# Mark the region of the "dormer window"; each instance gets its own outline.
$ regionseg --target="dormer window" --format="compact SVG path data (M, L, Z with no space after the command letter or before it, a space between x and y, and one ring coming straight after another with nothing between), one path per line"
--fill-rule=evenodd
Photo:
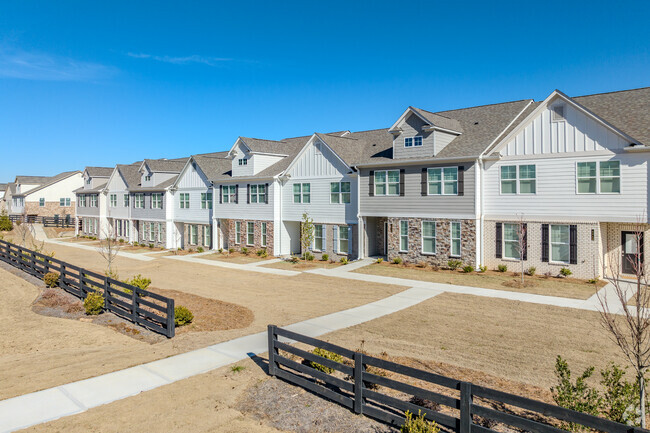
M92 184L91 183L91 179L89 178L87 178L86 183L88 185Z
M560 122L565 120L564 108L565 108L564 104L558 104L553 106L552 105L551 111L552 109L552 121L555 122Z
M144 178L145 181L151 181L151 175L145 175Z
M247 159L245 158L242 158L238 159L238 165L241 166L246 166L247 164Z
M422 137L420 136L417 136L413 137L405 137L404 140L404 147L409 148L409 147L413 147L422 146Z

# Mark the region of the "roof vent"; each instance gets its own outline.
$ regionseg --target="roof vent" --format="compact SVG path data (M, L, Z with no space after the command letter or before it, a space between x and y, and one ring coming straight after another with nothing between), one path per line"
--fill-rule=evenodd
M473 123L475 124L473 125L477 125L480 123L477 121Z

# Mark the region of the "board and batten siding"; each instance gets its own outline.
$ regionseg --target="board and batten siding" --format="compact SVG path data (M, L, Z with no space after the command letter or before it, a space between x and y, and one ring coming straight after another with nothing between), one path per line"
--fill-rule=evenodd
M360 215L365 216L390 216L395 217L404 216L430 218L455 218L460 219L475 218L475 177L476 163L467 161L463 163L416 165L401 167L397 166L389 168L375 168L374 171L388 169L404 169L404 181L405 187L404 196L369 196L369 178L371 170L365 168L361 169L360 189ZM452 195L432 195L422 196L422 168L447 167L464 166L464 192L462 196Z
M174 220L188 223L211 224L213 209L202 209L201 204L201 194L213 193L213 197L212 204L214 209L214 195L210 183L202 172L196 169L193 163L187 166L184 172L182 172L178 181L177 190L174 194L174 208L173 210ZM180 193L186 193L190 194L190 209L180 208Z
M238 185L238 203L220 203L220 184L215 184L213 193L214 207L214 214L217 218L226 219L266 220L271 221L274 219L274 191L276 186L274 181L268 180L260 180L258 181L251 181L235 183L223 183L224 187L227 185ZM268 203L247 203L247 184L268 184Z
M503 160L493 163L487 163L484 178L484 210L486 217L495 218L520 214L525 218L545 217L549 219L562 220L628 222L636 222L639 217L648 215L648 154L615 154L609 155L575 155L561 157ZM621 174L621 192L617 194L577 194L577 162L583 162L620 160ZM500 194L500 174L501 166L534 164L536 168L536 194Z
M282 216L285 221L301 221L305 211L317 223L348 224L358 222L357 215L357 176L350 176L351 169L346 165L326 146L318 140L308 144L288 172L290 179L283 187L283 207ZM349 204L331 203L331 182L350 182L351 199ZM310 183L310 203L294 203L292 186L297 183Z

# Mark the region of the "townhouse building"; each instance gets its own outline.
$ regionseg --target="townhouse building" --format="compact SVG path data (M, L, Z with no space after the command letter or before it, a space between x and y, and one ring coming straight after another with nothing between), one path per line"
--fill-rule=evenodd
M5 195L8 188L8 184L6 183L0 183L0 212L1 212L9 210L7 208Z
M43 217L51 217L60 218L70 221L75 217L76 206L75 201L76 197L74 191L83 184L82 176L80 171L71 171L61 173L51 177L35 176L17 176L10 189L11 205L8 213L15 215L23 215L28 218Z
M74 191L76 195L76 215L75 234L79 235L99 237L101 233L100 225L100 220L105 221L106 211L106 202L102 194L114 169L109 167L86 167L82 174L83 182L83 186ZM104 228L106 224L101 224Z

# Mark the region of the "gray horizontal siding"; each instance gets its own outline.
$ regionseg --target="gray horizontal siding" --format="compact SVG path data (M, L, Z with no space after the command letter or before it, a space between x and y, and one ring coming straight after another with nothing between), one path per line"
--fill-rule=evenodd
M132 219L141 219L146 220L150 219L161 220L165 220L166 218L165 209L167 205L166 200L165 194L162 193L163 209L151 209L151 193L144 193L144 209L139 208L135 208L135 194L131 194L131 215Z

